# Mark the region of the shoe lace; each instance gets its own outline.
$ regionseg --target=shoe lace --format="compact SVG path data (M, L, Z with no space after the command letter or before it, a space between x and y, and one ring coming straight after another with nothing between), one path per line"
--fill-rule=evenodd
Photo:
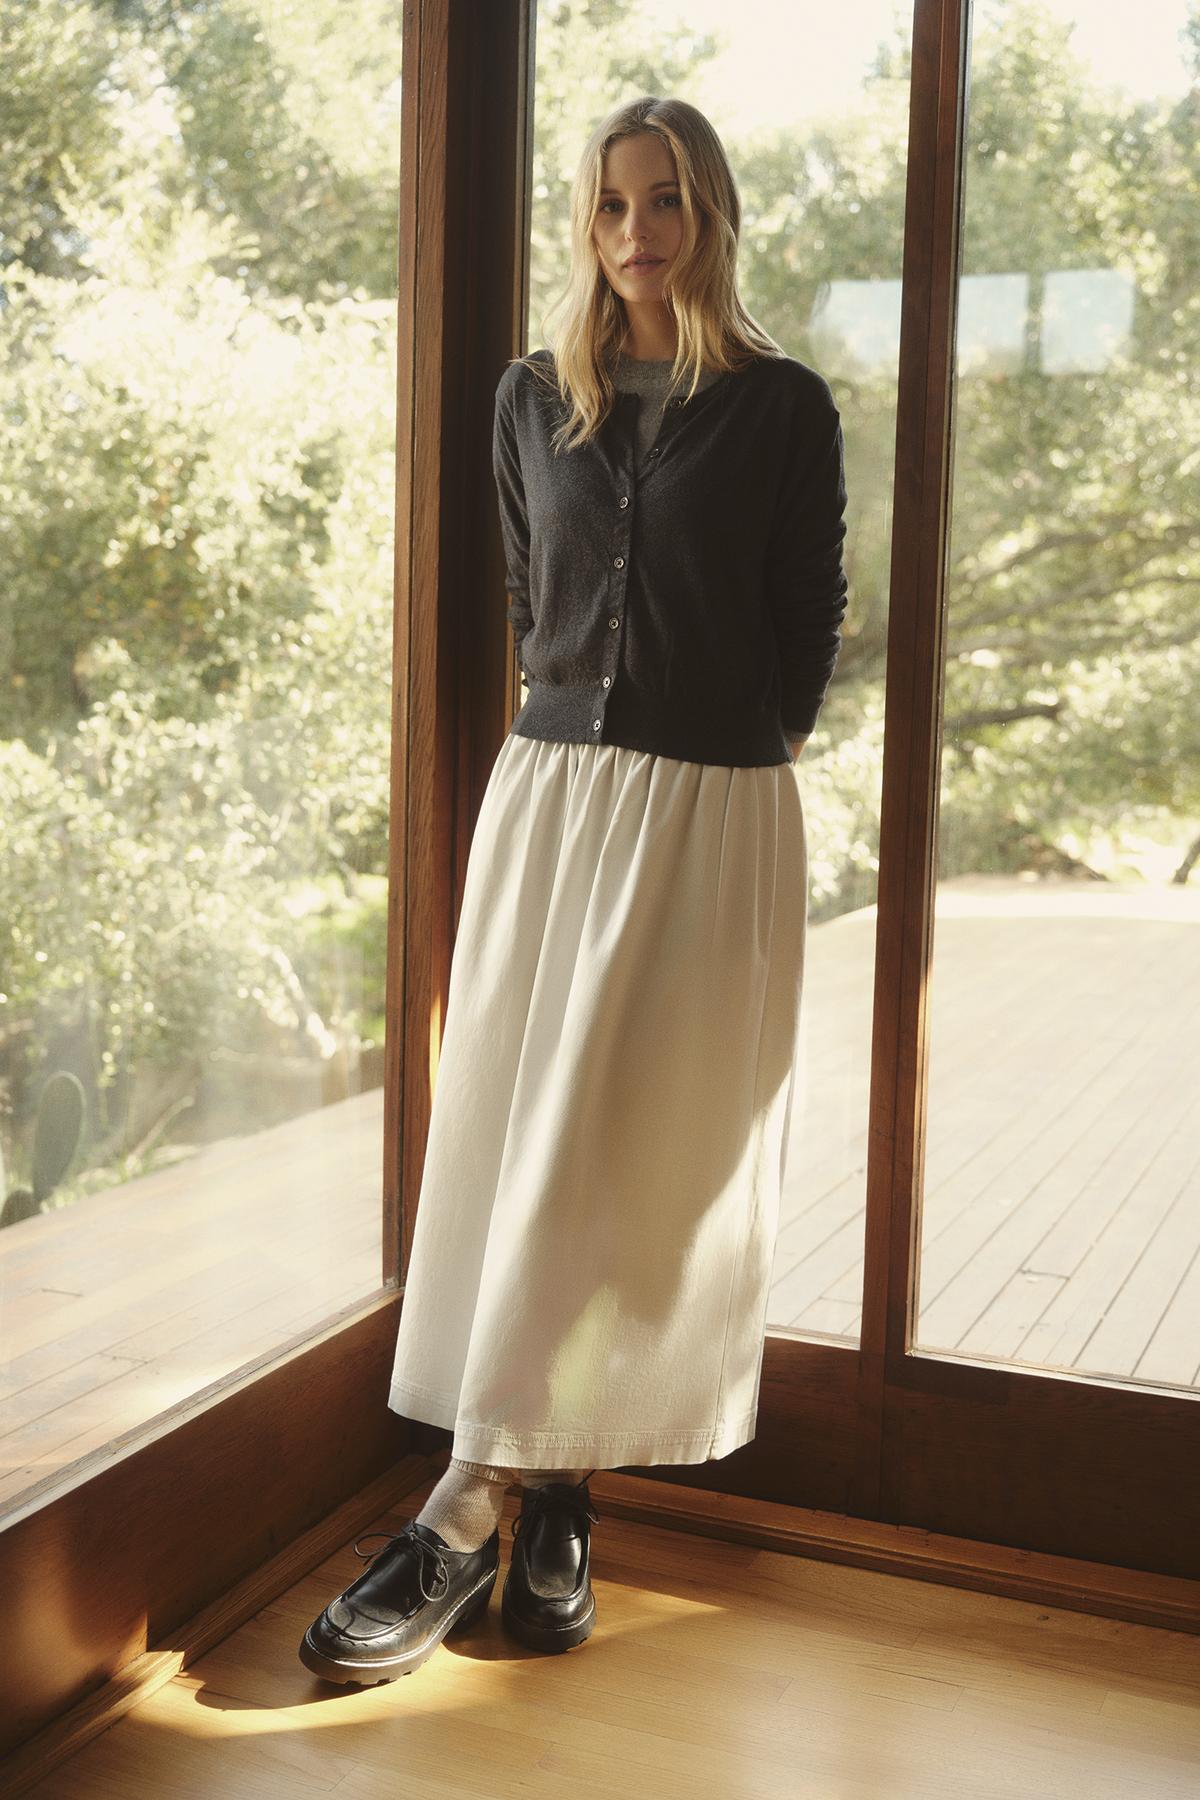
M417 1572L420 1591L426 1601L436 1600L444 1593L450 1579L445 1559L438 1547L416 1533L413 1528L414 1521L410 1521L398 1532L389 1534L380 1532L366 1534L354 1543L355 1554L367 1561L368 1567L392 1545L402 1542L417 1551ZM373 1552L363 1552L358 1545L375 1536L385 1537L386 1542ZM435 1583L440 1575L440 1586L434 1586L432 1593L425 1585L426 1562L433 1565Z
M534 1523L549 1506L566 1507L596 1523L600 1518L587 1489L587 1482L597 1470L593 1469L576 1484L548 1483L522 1489L521 1511L514 1517L510 1533L515 1540Z

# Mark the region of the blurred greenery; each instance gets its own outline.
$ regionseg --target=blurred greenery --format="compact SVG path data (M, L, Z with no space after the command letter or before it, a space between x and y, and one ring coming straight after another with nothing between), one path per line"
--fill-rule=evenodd
M7 575L0 597L0 1141L20 1180L39 1083L55 1067L77 1072L92 1110L83 1185L102 1186L227 1125L230 1057L266 1120L296 1103L265 1085L271 1062L347 1063L382 1037L386 889L401 0L0 0L0 523ZM1132 331L1096 369L1048 371L1031 336L1018 356L963 367L957 385L940 872L1042 869L1145 874L1148 843L1184 879L1200 829L1200 724L1191 706L1198 656L1196 203L1200 186L1200 24L1181 43L1180 99L1150 103L1097 87L1060 26L1030 0L1012 0L975 21L964 223L964 274L1027 273L1035 324L1054 271L1122 269L1137 292ZM813 920L875 902L891 543L896 366L864 356L822 308L837 282L899 286L904 215L909 55L899 30L870 58L862 107L743 140L722 126L744 202L742 289L748 307L783 345L830 378L846 423L851 598L840 669L799 769L808 816ZM563 277L568 187L583 137L605 108L640 91L685 94L717 46L687 26L654 26L633 0L545 0L538 13L531 344Z
M0 915L0 1132L18 1179L26 1178L37 1089L48 1070L69 1067L83 1080L91 1115L86 1164L55 1202L176 1155L162 1127L191 1142L230 1128L233 1066L261 1124L296 1108L295 1063L341 1072L332 1094L376 1081L383 1022L389 746L400 3L347 6L21 4L0 8L0 292L0 522L9 573L0 600Z

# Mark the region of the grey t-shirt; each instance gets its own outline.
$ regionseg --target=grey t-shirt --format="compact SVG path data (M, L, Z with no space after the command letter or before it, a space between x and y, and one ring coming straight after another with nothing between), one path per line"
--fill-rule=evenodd
M613 368L614 386L621 391L636 393L639 397L635 468L640 472L647 454L658 434L670 385L673 359L651 360L636 359L620 351ZM717 377L717 370L704 369L700 375L696 391L708 387ZM690 386L690 377L684 377L685 383L678 391L686 393Z

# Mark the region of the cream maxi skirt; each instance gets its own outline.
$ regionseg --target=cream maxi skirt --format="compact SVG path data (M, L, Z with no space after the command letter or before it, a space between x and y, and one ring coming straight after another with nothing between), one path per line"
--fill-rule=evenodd
M722 1457L754 1437L768 1302L796 1064L807 908L807 843L797 771L790 763L743 768L683 761L611 744L550 742L508 734L492 767L470 848L388 1407L453 1431L452 1455L467 1461L531 1468L691 1464Z

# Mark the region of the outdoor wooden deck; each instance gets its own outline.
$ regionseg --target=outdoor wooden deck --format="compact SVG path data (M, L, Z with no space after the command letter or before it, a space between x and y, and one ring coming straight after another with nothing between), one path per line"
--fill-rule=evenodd
M1200 1048L1194 1028L1200 997L1200 891L980 876L940 885L934 935L926 1150L917 1342L920 1347L1163 1385L1196 1386L1200 1364ZM869 1061L867 1049L874 976L874 915L868 908L813 931L805 979L800 1118L794 1121L769 1320L804 1332L855 1338L859 1327Z
M1194 1027L1200 995L1200 892L974 877L940 886L934 948L929 1116L918 1341L922 1347L1191 1389L1200 1368L1200 1135L1194 1131L1200 1066ZM377 1090L253 1135L212 1144L175 1166L0 1233L0 1505L308 1330L379 1286L382 1092ZM873 907L811 929L806 967L803 1046L769 1324L854 1342L859 1325L875 916Z

